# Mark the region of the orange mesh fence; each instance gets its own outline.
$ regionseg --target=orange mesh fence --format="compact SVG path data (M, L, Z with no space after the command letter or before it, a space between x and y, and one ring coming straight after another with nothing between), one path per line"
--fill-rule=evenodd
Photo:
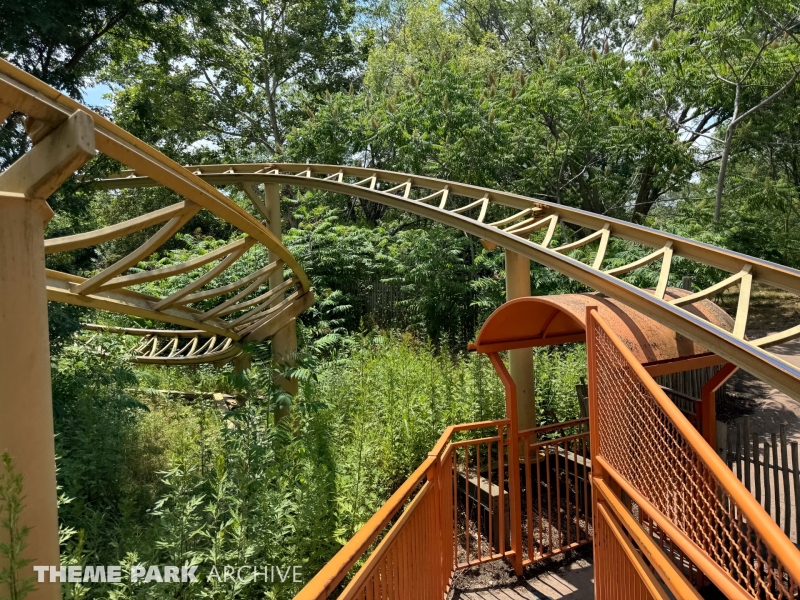
M800 553L708 445L597 314L593 312L588 326L592 394L593 461L620 486L639 522L680 565L681 570L690 573L700 569L691 579L699 585L707 578L729 597L797 599L800 568Z
M692 586L698 589L705 587L710 582L704 577L703 573L671 539L667 533L635 502L625 493L621 501L622 506L629 512L633 519L651 538L669 560L677 573L681 573ZM597 499L602 501L606 499L601 496Z

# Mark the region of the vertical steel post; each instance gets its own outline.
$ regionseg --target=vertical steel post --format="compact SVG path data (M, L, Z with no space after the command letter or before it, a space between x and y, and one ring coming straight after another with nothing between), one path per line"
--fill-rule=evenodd
M701 394L701 430L703 437L710 446L716 451L717 447L716 430L716 401L715 394L718 389L738 370L738 366L732 363L727 363L702 387Z
M508 463L509 493L511 528L512 533L511 548L514 554L513 559L513 566L516 574L521 577L523 564L522 539L521 504L518 411L516 384L497 352L487 354L505 388L506 406L506 417L511 421L508 430ZM501 543L500 552L504 550L501 534ZM499 477L500 484L502 482L502 470Z
M19 526L31 526L22 555L34 562L21 572L26 577L33 575L32 565L58 566L60 562L58 526L54 438L44 251L44 225L53 214L45 201L14 197L0 191L0 382L0 453L9 453L17 471L23 475L24 504ZM60 585L44 583L29 597L39 600L60 598ZM8 531L2 531L0 541L8 543ZM8 591L0 588L0 595L14 597ZM5 559L0 559L0 568L8 568Z
M436 459L426 473L426 478L431 486L430 494L433 494L433 501L432 528L436 535L440 535L442 531L441 512L441 490L440 463L438 455L433 455ZM444 555L441 551L441 546L435 548L435 553L437 560L437 564L433 566L433 570L437 587L443 582L443 574L445 570L449 573L451 569L449 562L445 566L444 559ZM432 454L427 455L430 458ZM441 539L436 537L433 539Z
M16 573L23 578L35 577L33 566L59 567L60 563L54 437L45 264L44 228L54 213L45 200L74 172L95 154L94 128L92 118L79 110L45 137L0 175L0 322L0 454L8 453L14 461L16 471L23 476L23 506L19 522L19 527L30 527L20 558L33 561ZM61 597L59 583L50 583L47 576L27 598L31 600L54 600ZM0 542L8 543L9 531L0 531ZM15 597L14 593L0 587L0 595ZM10 568L5 559L0 559L0 568Z
M596 361L597 357L596 340L596 324L594 319L597 309L597 305L588 305L586 308L586 317L585 319L586 327L587 371L589 414L590 446L592 456L599 454L598 400L597 395L597 382ZM593 465L593 475L597 470L600 465Z
M293 365L293 356L297 350L296 319L292 320L272 336L272 351L275 362L280 365ZM281 232L280 189L279 185L267 183L265 187L265 202L268 212L268 228L280 241L282 236ZM286 379L280 376L276 381L284 391L295 397L298 392L298 383L296 379ZM283 269L279 269L269 277L270 288L274 288L283 283ZM275 422L287 416L290 411L290 406L283 406L276 409L274 414ZM268 258L271 263L279 258L271 250ZM282 297L276 297L273 304L278 304L282 301Z
M522 431L536 427L535 385L534 380L534 369L532 348L509 350L509 367L510 373L516 385L519 416L518 428ZM506 301L518 298L531 296L530 260L512 251L506 250L505 255L506 279Z
M597 311L597 305L587 305L586 310L586 318L587 376L588 380L590 451L592 457L599 456L599 427L597 377L596 363L597 359L596 336L596 325L594 317ZM591 490L592 517L602 519L598 511L598 495L594 489L594 479L604 479L603 471L598 461L593 461L590 478ZM603 561L597 561L595 572L595 589L599 592L605 588L608 573ZM600 557L603 546L607 543L603 538L604 528L600 527L594 530L593 547L596 556ZM598 600L600 600L602 595L598 594Z

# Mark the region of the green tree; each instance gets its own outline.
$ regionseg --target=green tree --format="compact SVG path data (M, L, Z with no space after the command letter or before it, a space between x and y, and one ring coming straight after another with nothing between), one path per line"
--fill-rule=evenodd
M139 129L156 129L146 138L160 144L158 135L180 125L188 134L183 148L200 139L232 156L270 158L282 151L287 128L313 108L315 96L325 90L340 90L350 85L359 63L358 46L350 30L354 15L354 4L349 0L294 2L287 0L250 0L228 4L212 24L193 14L181 24L180 44L149 57L142 56L114 66L112 78L125 88L117 97L117 112L121 123Z
M667 115L671 106L677 108L685 118L693 106L699 107L689 120L671 117L674 123L694 138L702 137L713 142L714 162L718 162L714 215L715 222L720 219L727 172L736 132L752 117L766 108L795 86L800 76L800 10L795 2L742 0L728 3L718 0L701 0L697 2L670 2L655 2L648 10L648 28L663 39L663 45L654 37L653 50L662 46L662 57L652 57L661 73L659 93ZM709 133L709 122L715 127L714 136Z
M131 40L139 42L157 40L167 34L164 25L176 18L190 14L205 15L214 10L214 0L80 0L68 3L58 0L33 0L22 2L3 0L0 5L0 53L8 60L48 83L71 94L79 97L82 90L100 70L112 60L119 57L117 44Z
M420 173L539 196L600 213L643 220L657 201L689 177L694 165L691 149L679 140L679 129L664 120L649 94L652 76L642 59L625 55L634 50L632 33L620 36L616 26L632 13L594 14L595 28L529 40L529 30L546 31L555 26L567 27L572 13L553 10L509 15L508 42L503 44L493 31L486 31L480 43L473 43L435 2L411 2L389 30L387 40L372 49L361 92L332 97L290 137L289 155L296 161L349 161L372 167ZM376 222L383 212L364 208L369 221Z
M211 20L225 0L79 0L75 2L64 2L60 0L32 0L24 2L0 0L0 56L51 85L80 100L85 89L98 81L103 70L117 61L124 61L155 46L169 49L174 53L175 25L189 14L198 14L203 21ZM0 128L0 168L8 165L25 152L29 146L20 115L14 112Z

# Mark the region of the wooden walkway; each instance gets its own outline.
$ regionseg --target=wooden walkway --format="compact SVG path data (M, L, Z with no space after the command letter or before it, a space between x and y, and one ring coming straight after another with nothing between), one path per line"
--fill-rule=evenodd
M489 564L460 575L454 584L454 589L449 600L592 600L594 596L594 584L593 565L590 558L580 558L567 564L552 563L553 570L535 572L518 579L513 576L513 571L503 563Z

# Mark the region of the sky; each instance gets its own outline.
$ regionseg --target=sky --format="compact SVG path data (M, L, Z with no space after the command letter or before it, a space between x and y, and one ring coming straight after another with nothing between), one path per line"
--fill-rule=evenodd
M110 100L102 96L111 92L111 90L106 84L98 84L83 90L83 94L84 104L92 106L103 107L110 107Z

